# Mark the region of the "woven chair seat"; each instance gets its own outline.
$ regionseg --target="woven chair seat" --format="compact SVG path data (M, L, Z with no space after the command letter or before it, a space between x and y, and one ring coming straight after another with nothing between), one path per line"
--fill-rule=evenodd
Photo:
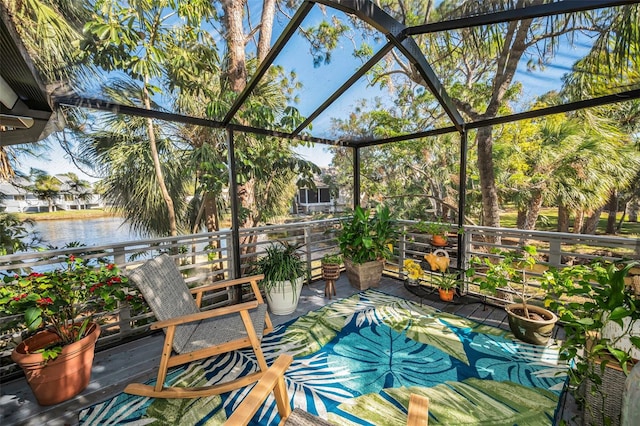
M200 321L186 343L181 350L181 353L190 352L197 350L230 342L242 337L248 337L247 333L242 320L240 316L236 314L232 314ZM258 339L262 339L263 331L265 323L265 316L267 308L267 304L262 304L249 312Z

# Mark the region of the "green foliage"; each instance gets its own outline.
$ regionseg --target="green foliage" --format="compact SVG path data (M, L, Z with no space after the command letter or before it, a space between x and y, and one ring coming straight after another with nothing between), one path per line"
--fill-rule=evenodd
M10 213L0 213L0 256L6 255L38 248L40 241L38 236L30 229L33 225L33 221L29 219L21 220L17 215Z
M321 260L321 264L324 265L338 265L342 264L342 256L339 254L325 254Z
M449 289L456 288L458 284L458 275L455 273L443 273L441 274L432 274L431 278L432 282L440 288L447 290Z
M522 301L527 316L527 300L535 296L528 293L528 287L529 279L527 276L527 270L532 270L536 262L537 249L533 246L524 246L517 250L504 250L498 249L492 250L492 254L502 257L496 261L488 257L480 258L476 256L472 258L470 262L472 266L481 268L483 271L483 276L477 276L474 268L470 268L467 272L467 276L473 277L472 281L480 286L480 290L494 293L499 289L510 289L516 292Z
M59 345L63 346L79 340L84 337L87 326L94 319L96 314L115 309L119 301L128 301L134 309L142 307L142 299L135 289L129 287L127 278L120 275L117 267L113 264L101 263L98 267L72 255L67 258L67 268L40 273L34 272L27 275L5 275L3 279L4 285L0 287L0 312L4 316L22 315L22 322L29 332L34 332L41 328L48 327L60 337ZM6 322L2 328L15 326L10 322ZM56 354L53 350L50 355Z
M425 222L421 220L415 225L416 229L420 232L425 233L432 235L438 235L442 236L446 238L447 235L450 230L452 225L448 222L444 222L439 219L433 222Z
M630 319L631 323L640 319L640 307L637 295L625 285L625 279L632 268L638 265L637 261L616 263L596 261L588 265L574 265L559 269L553 268L546 272L542 287L548 292L544 304L557 312L559 319L563 322L566 336L561 346L561 356L575 366L569 370L571 383L577 388L588 380L594 385L588 392L600 392L602 381L601 376L607 363L614 362L627 373L633 362L629 353L616 347L616 342L602 337L601 332L607 321L613 321L623 327L623 319ZM640 348L640 337L630 337L631 343L636 348ZM621 336L627 334L630 330L623 329Z
M307 265L298 252L300 248L300 244L291 244L286 241L280 241L269 246L265 250L266 254L258 259L253 265L253 271L257 274L264 274L265 278L261 282L261 286L267 291L279 291L286 285L292 286L294 293L297 288L296 280L308 274ZM285 283L287 280L290 284Z
M360 264L375 260L388 259L393 255L389 247L396 232L396 226L391 216L388 206L378 205L374 214L370 216L370 211L357 206L353 213L351 220L344 223L341 231L338 236L338 241L340 249L344 257L349 259L356 264Z

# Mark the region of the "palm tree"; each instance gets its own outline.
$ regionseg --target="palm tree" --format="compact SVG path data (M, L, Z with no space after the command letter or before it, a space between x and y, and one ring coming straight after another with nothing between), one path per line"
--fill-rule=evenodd
M69 179L65 182L69 187L69 192L77 202L80 208L84 205L86 209L86 202L90 199L92 195L91 190L91 185L88 181L81 179L74 173L69 172L61 175ZM84 204L81 204L82 201Z
M60 192L61 183L59 179L46 173L42 170L32 169L31 173L35 178L34 183L31 189L39 198L47 200L48 204L48 211L50 212L54 211L54 203Z

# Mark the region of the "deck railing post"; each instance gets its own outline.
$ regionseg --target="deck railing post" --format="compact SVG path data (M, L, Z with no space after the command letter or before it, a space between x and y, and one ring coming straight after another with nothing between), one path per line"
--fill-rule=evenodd
M398 250L399 248L398 265L398 275L401 279L404 275L404 261L406 257L406 250L407 246L406 241L407 229L408 229L406 225L402 225L402 230L399 241Z
M307 284L310 284L311 276L311 268L312 264L311 253L311 233L309 225L305 224L304 229L304 244L306 255L307 270L310 272L307 276Z
M549 266L559 267L562 263L561 246L561 240L556 238L550 238L549 243Z

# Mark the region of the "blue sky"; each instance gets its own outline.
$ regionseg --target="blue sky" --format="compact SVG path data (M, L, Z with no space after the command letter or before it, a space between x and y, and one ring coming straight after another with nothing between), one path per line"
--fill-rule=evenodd
M301 44L301 37L294 38L296 45L284 51L275 62L284 65L286 69L295 69L300 79L304 77L313 81L312 86L320 84L325 93L320 93L317 100L309 96L306 90L300 96L308 103L298 105L303 115L314 110L323 99L322 96L328 95L346 79L356 67L356 61L350 53L354 45L340 46L334 53L332 64L315 68L310 63L310 58L307 53L308 48ZM562 76L570 70L571 64L584 55L589 48L588 43L577 43L572 47L565 38L559 50L554 63L541 70L530 72L525 71L524 59L515 79L523 83L522 103L527 102L536 96L553 89L560 89ZM52 141L52 148L48 154L48 160L42 156L36 160L29 160L30 164L23 164L23 170L32 167L42 169L51 174L74 172L82 178L92 181L96 179L86 175L77 169L56 142ZM299 147L295 150L305 158L322 167L330 164L332 155L324 145L317 145L313 147ZM349 93L346 101L336 103L332 112L335 114L354 106L346 104L354 101L361 96L371 98L371 89L360 92ZM317 131L323 129L322 134L315 133L319 136L328 136L324 130L329 128L327 113L317 118L314 129ZM300 50L305 50L304 56L309 63L300 62ZM305 20L305 25L316 23ZM311 17L312 21L316 21L318 17ZM381 93L376 90L374 95Z

